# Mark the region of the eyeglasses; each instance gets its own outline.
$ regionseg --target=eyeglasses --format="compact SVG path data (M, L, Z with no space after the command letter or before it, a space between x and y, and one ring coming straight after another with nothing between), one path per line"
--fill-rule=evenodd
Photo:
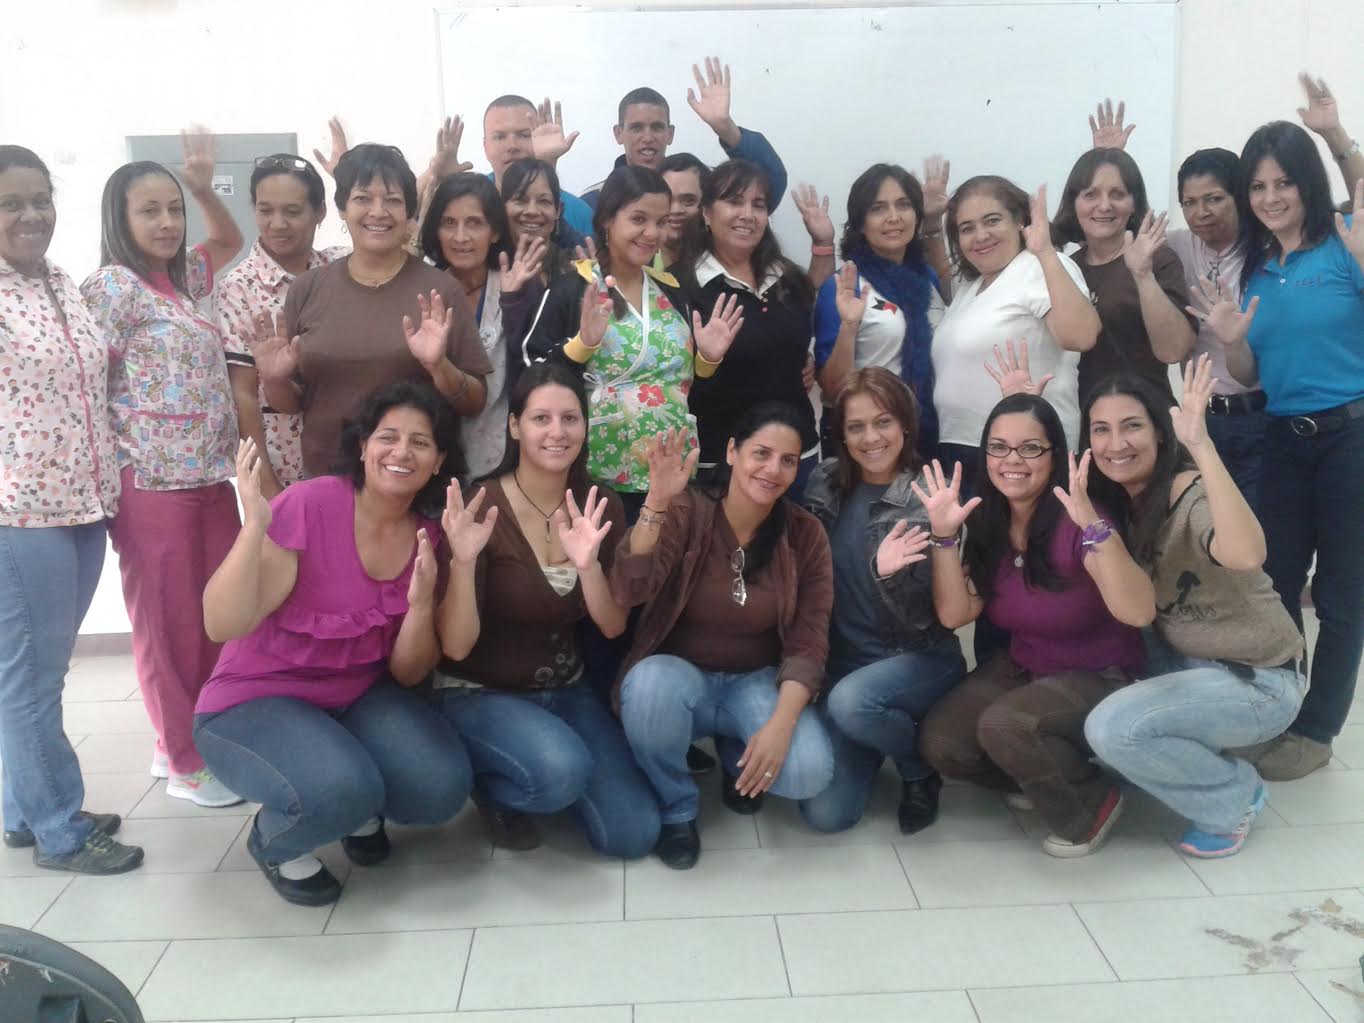
M1012 453L1017 453L1021 458L1029 460L1038 458L1053 449L1035 441L1029 441L1017 446L1010 446L1002 441L992 440L987 443L985 449L988 456L998 459L1006 458Z
M303 158L288 154L275 154L256 158L254 162L255 167L264 169L285 168L301 171L313 170L311 163Z
M742 574L745 567L745 552L743 547L738 547L731 556L730 563L731 570L736 574L731 589L731 598L740 607L745 606L747 599L746 585Z

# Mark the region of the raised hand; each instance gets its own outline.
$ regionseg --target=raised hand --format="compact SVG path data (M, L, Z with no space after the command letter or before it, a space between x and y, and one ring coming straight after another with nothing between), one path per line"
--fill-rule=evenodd
M878 547L876 555L876 575L883 579L891 576L913 563L924 561L928 556L925 551L930 541L930 535L917 526L910 530L907 520L899 520Z
M1045 374L1037 383L1032 380L1029 363L1029 349L1026 341L1020 342L1017 351L1013 340L1009 338L1006 342L1006 351L1002 352L998 345L994 345L995 367L988 362L984 364L985 370L998 384L1002 397L1023 393L1040 396L1048 383L1054 379L1054 374Z
M925 160L922 187L924 202L924 220L929 223L934 223L941 219L945 213L949 199L948 184L950 176L950 161L935 153Z
M1111 99L1106 99L1097 105L1096 116L1089 116L1089 125L1092 133L1093 149L1105 148L1124 149L1131 134L1135 129L1135 124L1124 126L1125 102L1120 100L1115 113Z
M1230 347L1235 347L1246 341L1249 329L1259 303L1259 296L1253 296L1243 313L1232 295L1224 291L1219 280L1208 278L1197 280L1197 287L1191 295L1191 304L1185 307L1187 312L1208 325L1221 344Z
M821 198L816 188L811 184L800 184L791 194L793 202L801 215L806 229L813 245L833 245L835 236L835 229L828 212L829 200L827 195Z
M500 280L500 288L503 293L510 294L518 292L528 283L539 278L547 250L547 243L543 238L526 233L522 235L517 244L514 259L510 259L505 252L499 254Z
M434 288L428 297L419 293L417 297L420 311L420 326L414 326L410 317L404 314L402 324L409 351L428 372L433 372L446 356L446 342L454 320L454 310L446 308L443 299Z
M319 166L329 175L334 177L335 166L342 156L347 152L349 148L344 130L338 117L334 116L328 119L328 125L331 141L331 149L330 156L324 156L319 149L313 148L313 155Z
M1323 135L1341 128L1340 116L1335 97L1323 79L1314 79L1308 72L1300 72L1298 78L1307 97L1308 105L1297 109L1298 114L1304 125L1313 132Z
M1069 452L1069 490L1058 485L1053 488L1053 492L1075 524L1083 529L1095 523L1099 518L1088 496L1088 476L1093 452L1087 449L1077 462L1074 452Z
M1348 227L1343 214L1336 212L1335 217L1335 225L1340 238L1360 266L1364 268L1364 178L1360 178L1355 187L1352 207L1353 213Z
M703 325L699 311L692 311L692 329L697 351L709 363L719 363L724 357L743 324L743 313L737 295L730 293L721 295L717 300L709 320Z
M1046 184L1040 186L1036 194L1030 201L1030 223L1023 228L1024 239L1027 250L1038 256L1046 251L1053 249L1046 203Z
M409 610L429 611L433 608L436 583L438 574L435 557L429 537L424 529L418 529L417 534L417 545L407 597Z
M240 441L236 458L237 492L243 508L245 527L257 527L264 531L272 521L271 507L261 488L261 475L264 458L253 439L245 438Z
M561 103L545 98L537 110L536 124L532 131L532 147L534 158L553 164L571 149L579 135L576 130L565 137Z
M955 463L951 479L946 478L939 460L935 460L923 470L925 487L921 489L917 481L911 483L911 489L929 515L932 534L943 537L954 536L959 532L971 512L981 501L980 497L973 497L963 505L960 499L962 468L959 462Z
M1165 243L1168 215L1164 213L1156 216L1148 209L1135 235L1132 231L1125 232L1122 256L1127 267L1134 277L1141 278L1149 276L1153 271L1153 262L1156 251Z
M1184 368L1183 389L1180 404L1170 409L1173 428L1177 439L1191 452L1210 443L1206 427L1206 412L1209 400L1217 381L1213 376L1210 356L1204 353L1195 362L1191 359Z
M435 151L430 161L428 173L436 181L450 174L472 171L474 166L472 162L463 162L459 160L459 150L464 129L464 123L461 116L457 115L444 119L437 133Z
M663 511L672 499L684 491L694 472L699 458L699 448L694 447L688 450L688 436L685 431L675 428L658 434L645 442L645 457L649 470L649 488L646 503L656 510Z
M611 521L602 521L607 507L607 498L597 499L598 488L593 486L588 492L583 508L580 510L571 491L566 492L565 504L554 513L553 519L564 552L580 575L587 572L598 563L598 553L602 542L611 529Z
M180 133L183 155L182 177L187 190L195 197L212 193L213 174L215 163L215 138L201 125L193 125Z
M868 292L866 288L858 292L858 270L855 263L850 260L843 264L835 279L835 302L841 323L845 325L860 325L866 310L868 299Z
M692 64L696 89L688 89L687 100L690 107L706 124L718 133L731 124L731 77L728 65L722 65L718 57L705 57L705 76L696 64Z
M281 382L291 380L298 370L300 362L300 337L289 336L283 314L258 313L254 318L255 335L246 339L247 348L254 360L259 377L272 382Z
M599 266L594 265L593 283L584 290L581 306L579 336L585 346L594 350L602 344L610 319L613 304L609 289L614 283L614 277L602 277Z
M467 565L475 561L490 539L498 514L497 506L489 507L482 522L477 521L477 516L486 496L486 489L482 487L466 505L457 482L453 481L448 485L446 506L442 514L442 527L454 562Z
M597 258L597 250L594 239L590 234L584 238L583 244L574 245L574 256L576 260L589 260L595 262Z

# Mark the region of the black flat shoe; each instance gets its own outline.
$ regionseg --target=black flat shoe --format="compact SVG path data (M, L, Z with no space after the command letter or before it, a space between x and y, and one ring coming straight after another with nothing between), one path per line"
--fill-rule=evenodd
M293 904L313 907L329 905L339 900L342 889L340 882L324 865L314 874L306 878L295 880L284 878L280 873L278 864L269 864L261 858L254 822L247 843L248 850L273 888L284 900Z
M656 853L665 866L677 870L691 869L696 863L700 853L699 834L694 820L685 822L663 825L655 849Z
M725 806L733 812L747 816L755 814L762 808L764 795L760 793L755 796L747 796L740 794L736 787L737 778L722 770L721 774L722 792L722 800Z
M932 774L926 778L903 782L902 796L898 808L898 822L900 831L906 835L915 833L928 827L936 821L939 811L939 796L942 785L941 777L937 774Z
M344 853L353 864L366 867L378 865L389 857L391 850L391 844L385 830L382 818L380 818L378 828L374 833L364 836L347 836L341 839L341 845Z
M516 851L530 851L540 846L541 838L534 823L528 815L522 812L507 809L476 799L475 804L478 811L485 835L494 846Z
M696 745L692 745L687 749L686 760L689 771L695 775L702 775L710 773L717 767L717 760Z
M93 822L94 830L107 836L113 836L121 827L122 819L118 814L95 814L82 811L77 816L89 819ZM4 845L11 848L29 848L36 844L34 833L28 829L4 830L3 837Z

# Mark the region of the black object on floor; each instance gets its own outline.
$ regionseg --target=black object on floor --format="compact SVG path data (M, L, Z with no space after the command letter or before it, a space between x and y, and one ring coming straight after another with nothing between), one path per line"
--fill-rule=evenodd
M695 820L691 821L663 825L655 850L661 861L670 868L678 870L690 869L696 864L700 853L700 842Z
M0 963L4 964L2 1001L5 1021L18 1023L31 1021L63 1023L145 1023L133 995L121 981L97 962L59 942L34 932L0 924Z
M746 796L739 793L736 787L737 778L722 770L721 774L722 800L725 806L733 812L742 815L754 815L762 808L764 795Z

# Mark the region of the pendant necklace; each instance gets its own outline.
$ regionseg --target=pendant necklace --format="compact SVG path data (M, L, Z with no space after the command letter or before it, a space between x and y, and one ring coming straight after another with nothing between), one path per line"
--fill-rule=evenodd
M521 486L515 472L513 472L513 481L521 495L534 510L544 518L545 526L545 537L547 545L552 544L550 523L553 516L564 505L566 497L561 499L547 515L527 494Z

